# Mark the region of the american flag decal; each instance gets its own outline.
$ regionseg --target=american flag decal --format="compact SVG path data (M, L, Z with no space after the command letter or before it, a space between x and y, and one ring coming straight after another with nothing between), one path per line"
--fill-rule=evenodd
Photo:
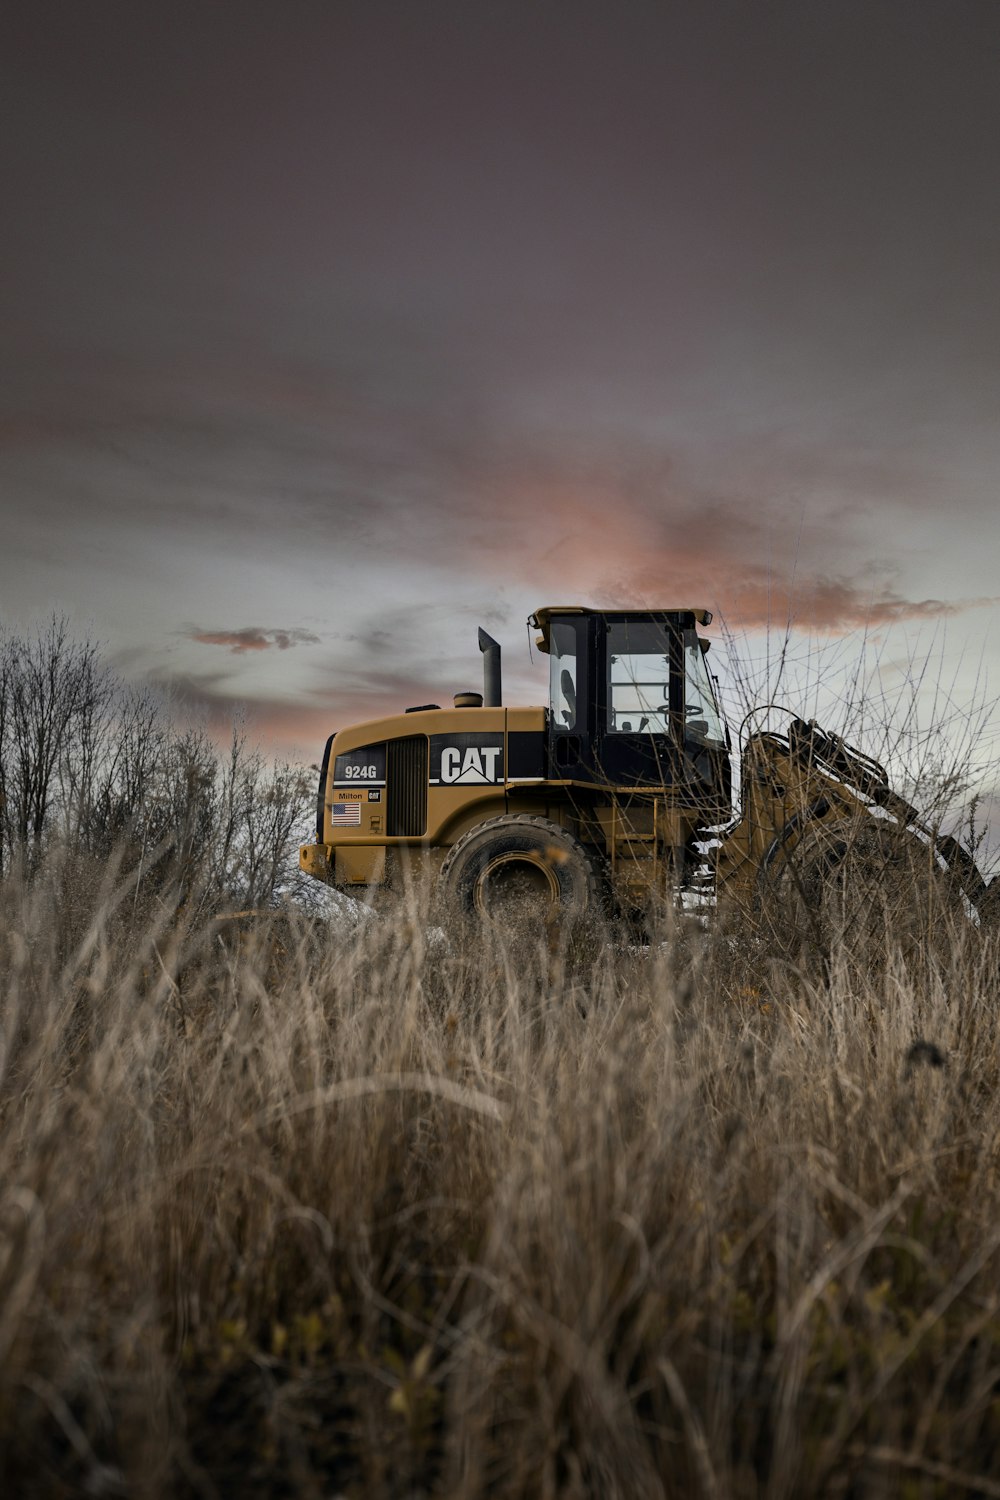
M333 804L332 811L333 823L343 825L361 826L361 802L344 802Z

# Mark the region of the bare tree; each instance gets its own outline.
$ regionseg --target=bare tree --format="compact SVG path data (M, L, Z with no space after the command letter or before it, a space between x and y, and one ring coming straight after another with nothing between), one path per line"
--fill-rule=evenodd
M228 755L221 758L204 728L173 729L152 693L124 684L102 665L96 644L72 640L65 619L55 617L31 639L10 633L0 636L0 875L14 856L22 856L29 871L36 869L46 846L56 836L63 846L104 861L117 852L135 856L137 875L147 889L199 907L235 902L243 906L266 907L288 886L294 833L309 802L311 786L300 769L287 764L271 765L248 742L244 725L234 724Z
M89 783L80 789L80 837L90 852L104 858L124 840L143 846L148 839L147 810L156 782L158 769L165 756L170 733L159 704L147 690L118 683L98 754L95 758Z
M228 757L220 766L216 806L217 823L213 845L213 883L218 893L245 907L263 907L272 903L287 873L293 832L311 788L302 770L287 763L269 765L258 750L250 747L242 724L233 727Z
M112 687L100 663L96 644L72 640L65 618L55 617L32 638L9 637L4 644L4 702L0 755L4 768L4 828L8 849L23 851L30 865L36 862L46 833L67 781L74 776L78 782L86 779L86 766L92 759Z
M285 762L267 768L257 753L247 768L244 803L246 814L244 834L246 898L248 905L263 906L272 902L285 875L291 850L292 834L298 822L304 801L310 797L311 787L303 770Z
M157 852L156 878L172 885L176 899L187 903L204 900L211 882L214 844L218 828L218 763L216 753L204 729L193 728L167 737L155 769L144 818L144 841Z

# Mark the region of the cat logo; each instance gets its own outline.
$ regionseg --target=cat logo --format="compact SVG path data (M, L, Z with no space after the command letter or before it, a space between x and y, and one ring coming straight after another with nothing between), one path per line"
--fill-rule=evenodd
M503 737L495 731L453 731L430 736L428 771L428 781L431 786L495 786L504 784L505 760Z
M497 764L502 754L502 746L479 747L472 745L463 749L453 745L445 745L440 750L440 780L442 784L457 785L482 784L494 785L498 781Z

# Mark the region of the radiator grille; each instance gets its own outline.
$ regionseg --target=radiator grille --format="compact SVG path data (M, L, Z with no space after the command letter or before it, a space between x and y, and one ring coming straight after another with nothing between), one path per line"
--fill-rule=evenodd
M387 772L387 834L392 837L422 837L426 830L428 761L428 742L425 735L388 741Z

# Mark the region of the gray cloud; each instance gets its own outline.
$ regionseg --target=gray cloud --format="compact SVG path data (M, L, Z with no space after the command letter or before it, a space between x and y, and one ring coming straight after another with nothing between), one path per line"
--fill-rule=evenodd
M232 630L206 630L192 627L182 633L189 639L203 645L224 647L234 654L269 650L275 648L284 651L302 643L318 644L320 639L315 633L299 628L284 630L250 626Z

